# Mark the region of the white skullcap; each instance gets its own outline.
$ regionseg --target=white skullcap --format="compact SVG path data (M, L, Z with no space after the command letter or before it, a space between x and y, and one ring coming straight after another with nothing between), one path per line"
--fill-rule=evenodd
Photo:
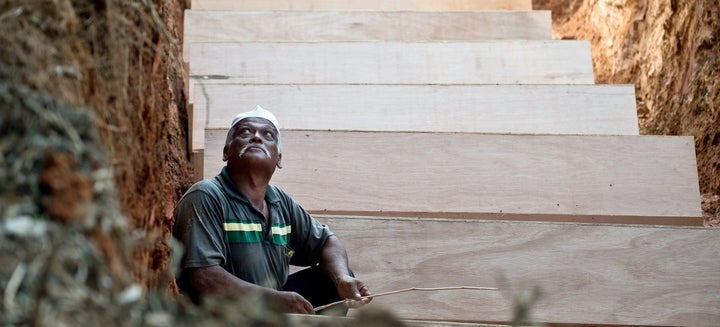
M257 105L255 109L251 111L244 112L237 115L233 120L230 126L231 130L237 123L246 118L256 117L265 119L271 122L274 126L278 133L277 138L277 143L279 152L281 150L280 131L280 126L279 122L275 116L269 111L264 109L258 105Z

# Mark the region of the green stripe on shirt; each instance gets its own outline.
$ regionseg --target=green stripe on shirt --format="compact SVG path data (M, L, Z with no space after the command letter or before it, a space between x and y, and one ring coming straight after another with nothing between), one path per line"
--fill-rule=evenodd
M261 242L263 238L262 235L262 225L257 223L241 223L227 222L224 223L225 237L228 242L241 243L250 243Z
M271 231L274 245L275 244L284 245L288 244L288 236L291 232L291 226L289 225L274 225L276 226L272 226Z

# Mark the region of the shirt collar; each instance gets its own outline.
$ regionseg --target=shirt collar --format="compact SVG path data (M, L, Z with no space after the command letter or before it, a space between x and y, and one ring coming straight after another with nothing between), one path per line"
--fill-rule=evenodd
M241 193L237 186L231 178L228 169L225 165L217 177L220 182L228 195L236 199L244 202L249 204L249 201L246 196ZM276 188L272 185L268 185L265 195L265 200L269 203L275 203L280 201L280 197Z

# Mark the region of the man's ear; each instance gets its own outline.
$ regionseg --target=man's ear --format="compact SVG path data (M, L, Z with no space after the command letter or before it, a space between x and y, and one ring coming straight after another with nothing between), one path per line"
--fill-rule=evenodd
M229 148L226 144L223 149L223 159L221 160L225 161L228 161L228 152Z
M278 160L276 165L278 169L282 169L282 153L279 153L278 156Z

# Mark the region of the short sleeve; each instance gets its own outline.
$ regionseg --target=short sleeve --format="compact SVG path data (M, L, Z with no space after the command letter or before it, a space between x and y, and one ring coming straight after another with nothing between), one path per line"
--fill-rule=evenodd
M203 189L202 185L195 184L181 199L175 209L175 222L172 235L179 240L185 247L185 252L180 267L181 269L219 265L224 266L226 261L225 254L226 253L223 229L223 210L220 200L213 193ZM200 183L210 184L209 180Z

